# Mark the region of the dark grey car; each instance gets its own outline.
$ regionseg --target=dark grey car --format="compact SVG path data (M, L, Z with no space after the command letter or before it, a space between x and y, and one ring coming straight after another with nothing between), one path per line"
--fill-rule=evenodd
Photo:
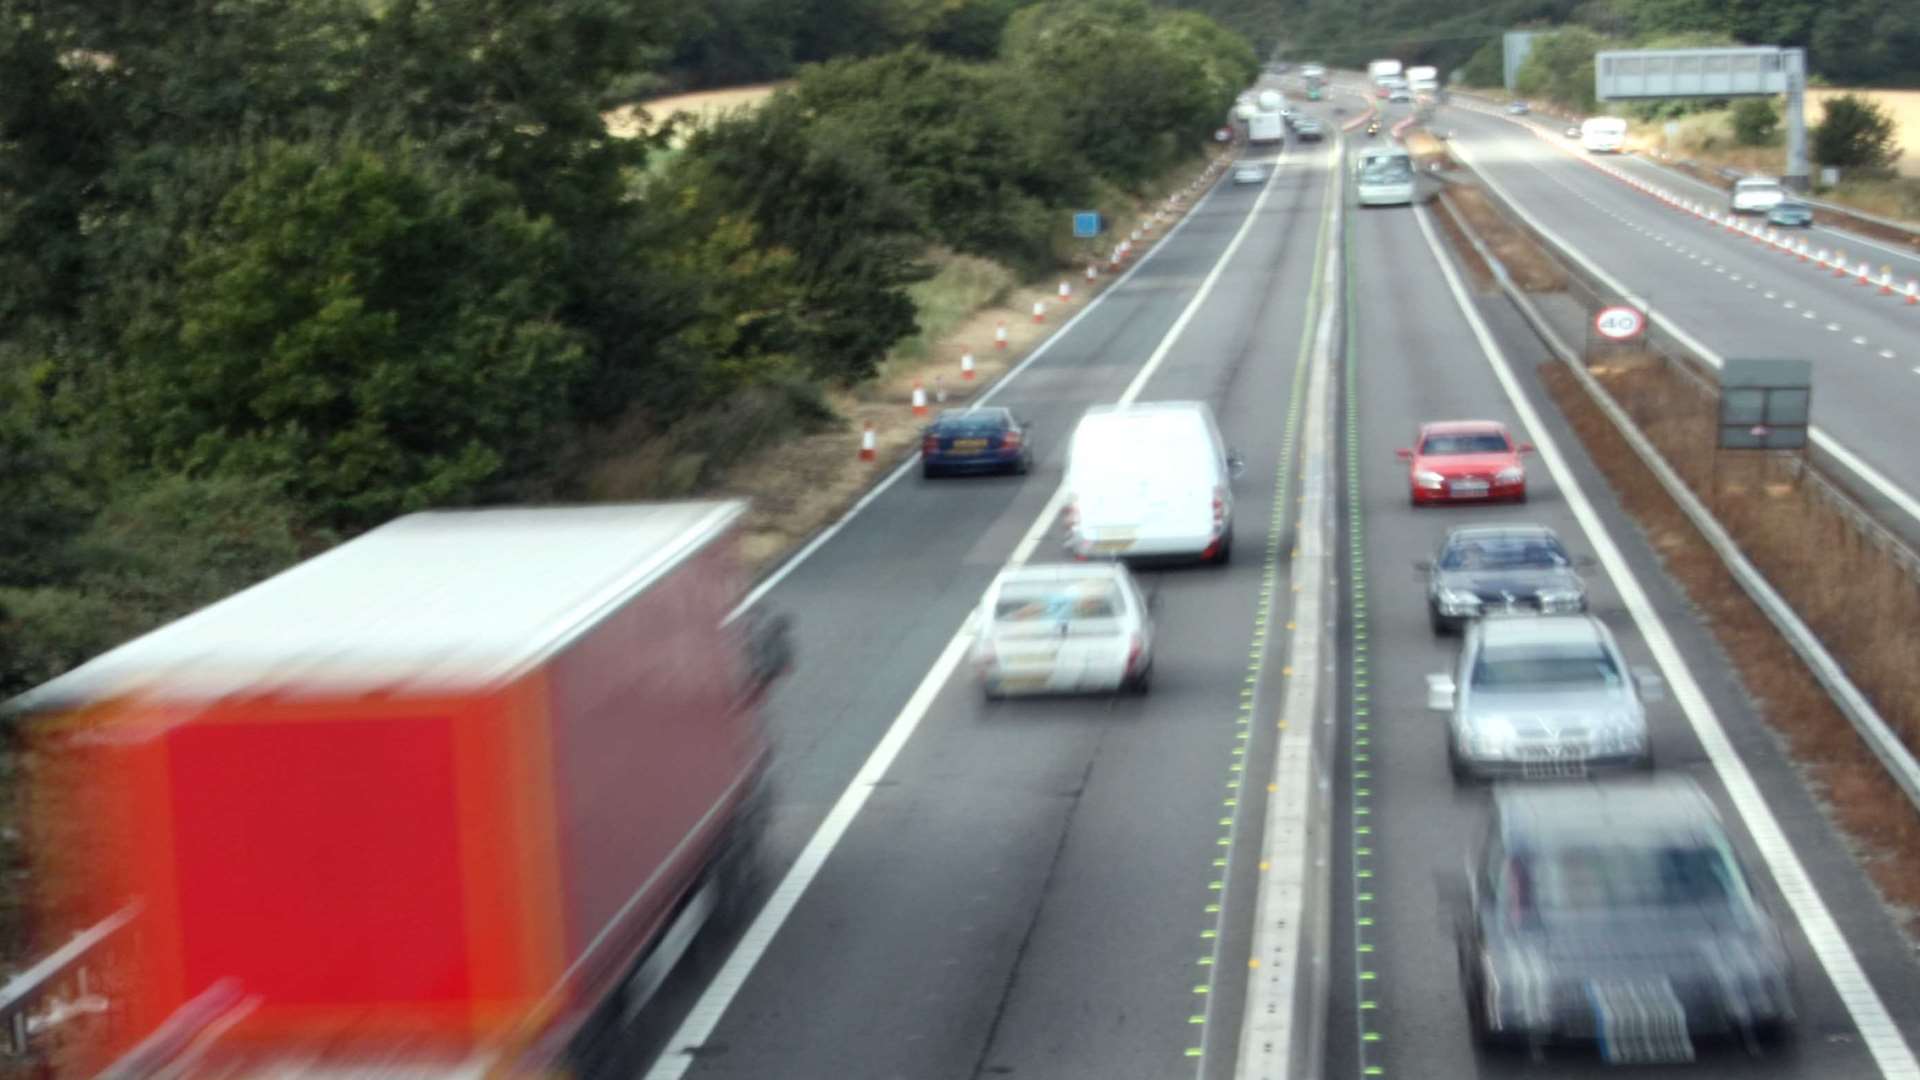
M1478 851L1468 858L1466 893L1456 904L1456 933L1464 998L1475 1035L1481 1042L1540 1045L1558 1041L1592 1043L1608 1062L1691 1061L1696 1037L1737 1037L1754 1049L1787 1033L1797 1015L1790 962L1783 937L1755 893L1708 798L1686 777L1662 778L1555 787L1502 786L1494 794L1491 821Z
M1427 577L1430 626L1438 635L1458 631L1465 622L1488 612L1576 613L1588 610L1587 590L1577 570L1593 565L1589 557L1571 557L1553 529L1534 525L1489 525L1455 528L1447 534L1433 560L1414 564Z

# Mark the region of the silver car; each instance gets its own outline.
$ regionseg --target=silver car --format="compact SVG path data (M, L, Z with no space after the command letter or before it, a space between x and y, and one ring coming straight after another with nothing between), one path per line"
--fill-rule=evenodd
M1428 707L1450 714L1449 759L1455 779L1514 777L1526 779L1577 778L1603 768L1651 768L1652 756L1643 701L1659 700L1664 691L1658 676L1648 670L1630 671L1611 633L1596 618L1581 614L1558 615L1493 615L1469 625L1454 674L1429 674Z
M976 615L973 657L987 698L1023 693L1148 692L1152 667L1152 623L1149 604L1126 565L1115 562L1015 566L1003 571L989 588Z

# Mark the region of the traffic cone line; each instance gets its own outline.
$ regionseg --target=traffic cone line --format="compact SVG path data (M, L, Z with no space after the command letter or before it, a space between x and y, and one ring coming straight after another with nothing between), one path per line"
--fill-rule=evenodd
M913 385L911 395L911 410L914 416L927 416L929 411L926 392L920 381L916 380Z
M860 448L858 452L858 459L864 461L872 461L877 459L876 435L872 422L867 422L864 426L861 437Z

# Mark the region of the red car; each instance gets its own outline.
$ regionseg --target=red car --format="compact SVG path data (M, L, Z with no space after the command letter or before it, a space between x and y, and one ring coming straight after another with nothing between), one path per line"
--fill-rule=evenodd
M1491 421L1448 421L1425 424L1419 429L1416 449L1398 449L1398 457L1409 462L1410 499L1413 505L1451 502L1505 500L1520 502L1526 500L1526 475L1520 456L1534 451L1532 443L1515 443L1505 425Z

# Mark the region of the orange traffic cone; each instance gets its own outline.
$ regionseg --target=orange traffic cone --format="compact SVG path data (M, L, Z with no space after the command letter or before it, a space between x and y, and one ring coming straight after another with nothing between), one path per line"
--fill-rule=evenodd
M926 393L921 383L917 380L913 384L911 396L911 407L913 415L921 417L927 416L929 411Z
M864 425L857 459L864 461L874 461L877 456L876 437L873 423L869 422Z
M995 344L997 349L1005 350L1008 346L1008 333L1006 324L1003 320L997 324L995 332Z
M972 353L968 352L962 355L960 362L962 380L972 381L975 377L975 361Z

